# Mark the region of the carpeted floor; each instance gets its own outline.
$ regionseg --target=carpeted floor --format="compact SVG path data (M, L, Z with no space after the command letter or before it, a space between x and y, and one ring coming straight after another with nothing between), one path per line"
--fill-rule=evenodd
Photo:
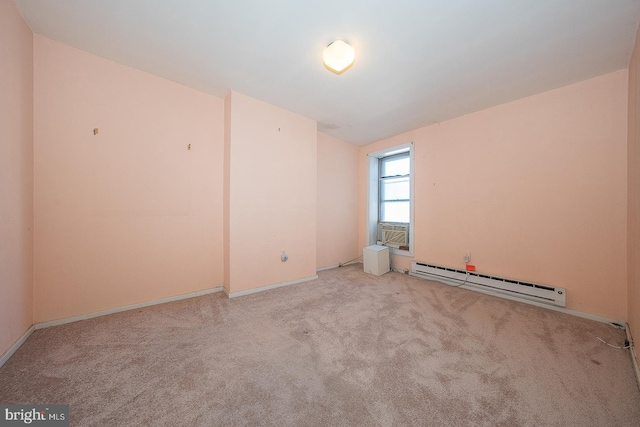
M72 425L119 426L155 425L178 426L249 425L302 426L481 425L530 426L640 426L640 392L636 383L628 350L611 348L595 337L620 345L626 334L612 326L392 272L378 278L364 273L360 264L319 273L318 280L229 300L222 293L116 314L36 331L0 370L0 403L69 403Z

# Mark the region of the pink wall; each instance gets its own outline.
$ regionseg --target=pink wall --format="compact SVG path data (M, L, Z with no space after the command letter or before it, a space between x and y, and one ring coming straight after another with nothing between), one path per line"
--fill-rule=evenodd
M316 272L316 232L317 126L315 121L233 91L229 96L229 116L224 120L230 123L228 180L229 190L229 239L228 250L229 276L228 290L232 293L314 276ZM283 251L289 254L288 262L281 262L280 258Z
M567 308L615 319L627 319L626 282L626 219L627 71L623 70L400 135L360 148L360 246L365 246L367 153L411 141L415 141L415 260L459 268L464 268L463 254L470 249L472 262L480 273L492 274L567 288ZM411 259L397 256L394 262L397 268L409 267Z
M230 213L229 209L230 203L230 155L231 133L231 92L224 98L224 154L223 177L223 247L224 269L224 287L229 294L230 292L230 235L229 231L230 223Z
M627 162L628 182L627 195L628 199L627 222L627 246L628 252L627 256L628 274L628 323L637 343L640 338L640 140L639 135L640 127L640 51L640 29L637 34L634 48L629 68L628 107L628 141Z
M34 47L35 135L34 163L35 171L34 310L35 322L42 322L221 286L223 281L222 225L223 173L223 100L196 91L166 80L126 67L36 35ZM99 128L99 135L93 135L93 128Z
M360 250L358 243L358 217L357 213L358 195L358 147L322 133L318 132L317 160L318 172L317 195L318 199L317 214L317 268L335 265L350 260L359 256Z
M33 280L32 272L33 258L33 37L31 31L19 14L12 1L0 0L0 187L0 355L4 354L33 324L32 302Z

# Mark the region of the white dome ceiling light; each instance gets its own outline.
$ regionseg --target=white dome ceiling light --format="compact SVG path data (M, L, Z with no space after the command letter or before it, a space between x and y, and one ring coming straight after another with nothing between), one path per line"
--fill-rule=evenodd
M350 68L354 62L355 58L355 51L351 46L342 40L336 40L328 45L323 52L323 62L325 67L336 74L340 74Z

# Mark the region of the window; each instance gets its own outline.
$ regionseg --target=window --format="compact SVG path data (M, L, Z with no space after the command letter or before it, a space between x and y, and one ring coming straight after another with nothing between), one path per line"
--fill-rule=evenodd
M367 245L384 244L390 247L392 254L407 256L413 256L413 230L414 210L413 196L414 192L413 161L413 143L407 143L402 145L375 152L368 154L369 164L367 224Z
M379 158L379 222L406 223L410 223L410 160L409 151L385 157Z

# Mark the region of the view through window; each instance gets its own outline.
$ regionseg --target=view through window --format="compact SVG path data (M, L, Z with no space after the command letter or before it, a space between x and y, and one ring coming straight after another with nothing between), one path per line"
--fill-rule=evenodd
M410 223L410 156L408 151L403 153L397 154L391 156L380 158L379 173L379 222Z

